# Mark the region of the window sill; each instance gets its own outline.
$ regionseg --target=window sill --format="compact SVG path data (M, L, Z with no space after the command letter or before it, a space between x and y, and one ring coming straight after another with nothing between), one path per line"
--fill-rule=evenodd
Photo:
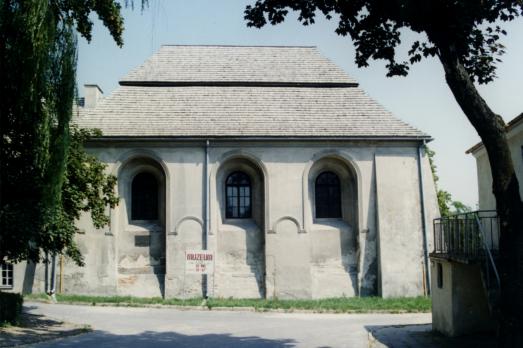
M225 219L219 229L226 230L236 229L241 230L256 228L259 228L257 224L254 219L250 218L246 218L248 219Z
M126 231L149 231L154 232L159 231L163 231L163 227L158 220L131 220L128 224Z
M313 219L313 229L317 230L318 229L333 228L337 229L344 228L344 229L353 227L348 223L348 222L341 218L321 218L317 219Z

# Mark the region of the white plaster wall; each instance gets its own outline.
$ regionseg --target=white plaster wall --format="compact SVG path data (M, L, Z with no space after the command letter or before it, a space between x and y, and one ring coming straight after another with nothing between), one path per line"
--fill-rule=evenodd
M453 267L447 260L437 259L432 259L430 263L431 265L431 279L432 287L431 291L432 305L432 320L434 330L447 335L451 335L455 324L454 321L455 319L453 315L454 311L453 305L454 303L452 296L453 286L452 280L453 278L452 273ZM441 287L438 286L437 281L437 265L441 263L442 279Z
M375 154L379 237L380 292L383 297L417 296L423 294L423 260L422 231L417 153L417 148L382 148Z
M311 266L310 237L308 233L301 233L294 221L287 219L282 219L276 225L274 231L267 239L266 251L268 263L267 273L271 275L270 280L270 286L268 286L268 297L284 299L307 298L312 298L311 279Z
M352 297L358 295L358 253L354 230L349 224L340 221L336 223L315 224L313 229L310 231L312 298L337 297Z
M175 232L169 234L167 242L168 256L169 263L168 265L166 279L166 297L187 298L200 297L203 295L202 282L202 276L195 274L186 274L184 269L185 255L185 250L201 250L203 239L203 224L199 218L192 217L181 221L177 224Z
M290 142L212 143L209 152L210 213L208 247L217 254L216 278L209 277L208 292L211 296L261 297L260 278L262 262L246 249L261 250L264 242L265 292L266 297L291 298L316 298L379 294L386 296L413 296L422 294L422 255L420 205L417 165L417 143L334 142L330 143ZM99 146L89 149L109 166L108 171L116 174L126 160L133 156L150 158L158 162L165 173L165 220L163 224L166 242L164 296L169 297L194 297L202 295L202 278L198 275L184 275L183 259L185 250L202 248L205 231L204 192L205 173L204 169L205 149L203 144L185 143L137 144L126 146ZM85 254L86 268L76 268L67 263L66 272L72 283L65 282L67 290L73 292L109 294L121 293L117 278L118 234L126 229L120 217L125 206L121 205L111 212L111 227L97 232L84 219L78 224L86 233L77 237ZM316 162L327 157L340 161L353 170L356 182L353 192L357 197L358 204L351 217L332 221L315 221L308 184L308 173ZM213 181L223 163L232 158L251 161L263 176L263 199L256 209L262 210L255 220L232 224L222 219L218 190L223 183ZM432 217L438 215L432 177L425 173L427 223L430 227ZM158 293L161 284L153 279L135 279L144 289L139 295ZM424 161L425 172L429 173L428 162Z
M251 219L247 219L244 221L226 225L222 225L217 234L215 278L209 285L213 288L210 291L215 297L221 297L260 298L265 296L265 292L264 273L265 269L263 235L264 231Z
M434 330L449 336L459 336L481 332L494 332L496 320L494 319L489 310L487 296L482 283L480 266L476 264L467 264L434 258L431 261L433 290L432 291L432 299L433 303L432 307L433 325ZM437 265L439 262L442 266L442 288L438 287L437 282Z
M265 175L260 163L253 158L224 154L220 155L220 151L214 151L216 161L210 174L211 190L212 214L215 227L211 236L212 246L216 253L216 262L215 273L209 284L211 288L208 292L217 297L231 297L254 298L265 297L265 179ZM251 189L252 217L247 219L236 219L226 218L225 207L226 194L224 184L230 174L237 171L244 172L251 180Z
M204 193L203 189L205 177L204 170L205 150L201 147L185 147L160 148L156 150L159 156L165 163L168 169L171 185L170 184L169 204L171 208L167 211L167 234L166 274L165 297L201 297L203 293L202 275L193 274L185 274L184 263L185 251L203 249L204 227L203 205Z
M476 159L479 195L479 210L496 210L496 203L495 198L492 192L492 177L488 155L484 147L482 147L473 153ZM520 196L523 196L523 153L522 149L523 145L523 122L515 127L508 133L507 137L514 167L519 184L519 188Z

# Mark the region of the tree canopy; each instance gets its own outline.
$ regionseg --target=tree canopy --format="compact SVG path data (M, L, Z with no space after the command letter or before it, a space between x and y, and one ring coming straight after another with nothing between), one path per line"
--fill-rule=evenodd
M0 68L2 73L0 113L1 135L0 164L0 260L22 261L27 259L38 261L42 251L55 253L64 252L80 263L81 259L72 238L70 221L75 216L71 205L67 206L69 193L62 190L75 184L65 176L68 169L69 145L78 140L70 136L70 123L75 101L76 45L76 31L90 41L92 28L91 13L96 13L108 29L118 45L122 45L123 20L120 14L120 4L111 0L89 1L78 0L62 1L0 0ZM111 197L102 192L105 197L100 199L112 201ZM101 182L111 183L106 176Z
M245 17L248 26L260 28L269 23L274 25L284 21L290 10L299 12L298 20L305 25L313 24L317 15L322 14L328 19L336 18L338 22L336 33L343 36L350 36L356 49L355 63L360 67L367 67L370 60L383 60L387 62L388 76L407 75L411 65L421 61L423 57L435 56L442 48L451 44L471 79L483 83L490 82L495 77L496 65L499 61L499 56L505 52L499 37L507 33L497 23L501 21L511 21L523 12L521 1L490 0L478 1L458 0L454 1L442 0L419 1L415 0L396 0L392 1L374 0L306 0L302 1L284 0L259 0L252 6L246 6ZM396 49L402 42L401 29L406 29L425 34L426 39L411 42L407 60L398 60Z

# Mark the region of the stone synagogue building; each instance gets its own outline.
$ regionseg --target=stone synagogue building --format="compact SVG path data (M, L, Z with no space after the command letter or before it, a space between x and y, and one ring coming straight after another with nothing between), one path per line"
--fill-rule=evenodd
M187 297L203 296L246 298L316 298L376 295L387 297L422 295L428 286L425 256L431 246L433 220L438 214L434 183L423 145L431 137L401 121L364 93L356 81L312 47L178 46L163 46L151 58L122 78L118 89L105 98L97 85L86 85L85 102L75 121L82 128L100 128L104 136L91 140L86 149L97 156L118 179L117 192L121 203L110 212L111 226L96 231L86 214L78 223L82 231L77 240L86 262L85 267L78 267L68 260L55 272L63 292L81 294ZM44 266L18 264L12 273L12 290L43 291ZM204 249L213 250L215 259L214 272L206 277L185 272L185 251Z

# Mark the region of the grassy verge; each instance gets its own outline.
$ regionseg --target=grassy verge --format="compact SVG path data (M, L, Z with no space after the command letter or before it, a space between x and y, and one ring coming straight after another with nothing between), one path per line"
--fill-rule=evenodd
M126 306L155 305L169 305L192 306L201 306L203 302L203 298L181 299L165 299L158 297L146 298L127 296L93 296L85 295L63 294L56 294L57 301L63 303L81 303L94 305L99 304L110 304ZM24 296L28 300L50 300L49 296L44 293L38 294L29 294Z
M117 306L175 305L184 306L204 306L210 309L218 307L251 307L258 311L277 310L291 311L296 310L308 310L318 312L358 313L381 312L396 313L409 312L431 312L431 300L427 297L401 298L362 297L348 298L336 298L316 300L294 300L262 299L234 299L212 298L205 301L201 298L185 299L142 298L126 296L93 296L62 294L56 294L57 301L63 303L82 303L94 305L99 304L111 304ZM43 300L48 299L47 295L43 294L26 295L26 299Z

